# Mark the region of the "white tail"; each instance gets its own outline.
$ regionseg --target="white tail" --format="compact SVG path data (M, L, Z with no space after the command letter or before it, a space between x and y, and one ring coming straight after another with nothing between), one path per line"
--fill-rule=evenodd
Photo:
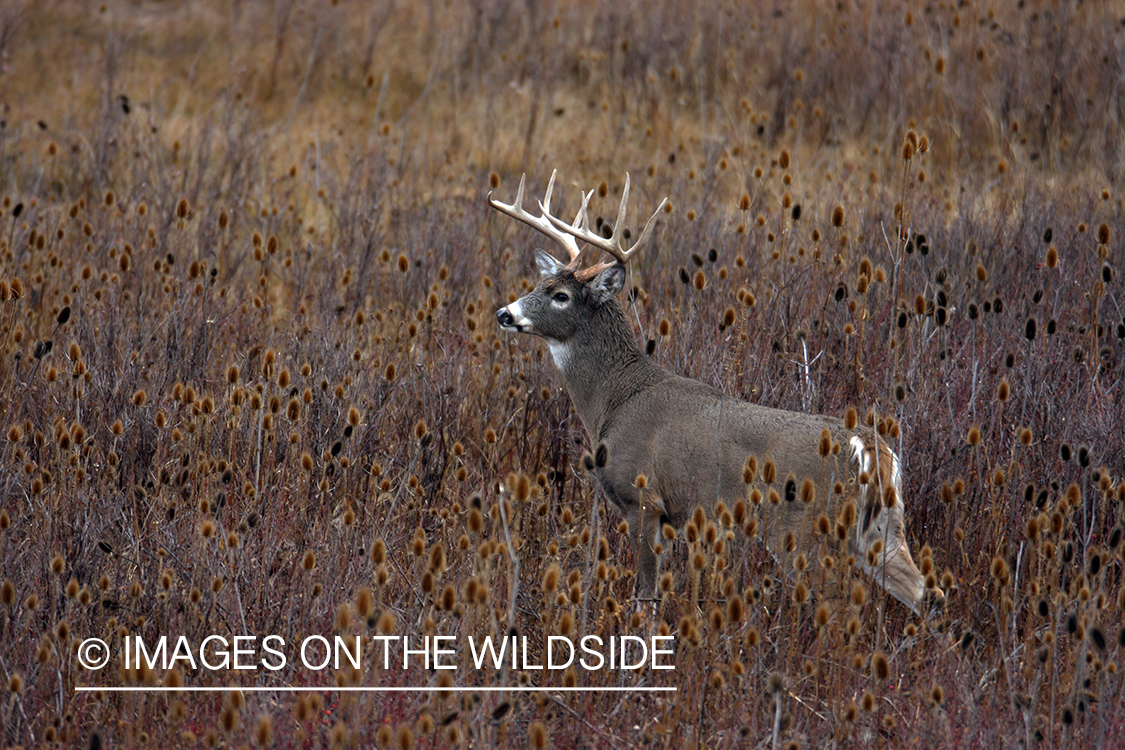
M899 600L918 612L927 590L936 601L944 598L932 576L925 580L914 563L905 540L900 459L873 430L829 417L767 408L734 399L710 387L659 367L641 350L616 298L625 282L625 266L650 238L659 206L634 244L626 249L626 206L629 190L628 175L612 237L607 240L586 228L588 202L593 192L585 194L574 222L570 225L549 214L554 178L553 173L538 217L522 209L524 180L511 206L489 199L491 206L530 225L557 242L569 257L565 265L543 251L536 253L542 279L532 292L497 312L498 324L506 330L537 335L547 342L591 442L606 449L595 470L602 491L627 519L636 559L638 593L652 592L662 525L682 526L698 505L711 511L720 500L730 507L745 499L763 528L767 545L778 557L794 550L812 552L819 539L856 556L856 563ZM612 258L583 269L577 239L609 254Z

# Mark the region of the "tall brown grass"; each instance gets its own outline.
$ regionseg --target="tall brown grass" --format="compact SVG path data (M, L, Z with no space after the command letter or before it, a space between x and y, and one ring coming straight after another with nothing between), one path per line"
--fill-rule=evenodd
M645 3L629 9L574 3L83 3L9 4L0 12L0 427L0 655L6 744L120 744L331 746L725 746L1113 744L1125 728L1117 661L1125 636L1121 532L1123 449L1122 168L1120 13L1096 3L827 4ZM632 602L631 551L580 461L588 445L544 348L496 330L493 311L533 284L533 233L486 210L490 183L512 190L524 171L537 192L557 166L562 215L584 190L606 183L594 211L610 212L628 170L638 204L673 199L622 300L658 362L767 406L869 417L904 456L910 542L950 598L944 611L918 619L830 556L787 571L722 514L672 543L662 602L652 609ZM74 649L87 637L237 635L504 635L515 629L540 657L547 635L675 634L675 671L535 673L361 669L204 674L79 669ZM676 694L346 694L334 686L516 686L677 686ZM315 686L311 694L78 694L76 685Z

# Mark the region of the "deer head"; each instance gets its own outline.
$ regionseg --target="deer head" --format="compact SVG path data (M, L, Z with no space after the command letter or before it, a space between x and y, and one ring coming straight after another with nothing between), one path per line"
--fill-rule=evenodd
M531 293L497 312L498 323L504 330L537 335L546 340L559 361L558 353L580 330L606 306L616 307L614 300L624 284L626 266L650 239L656 217L668 199L664 199L648 221L636 242L629 246L630 233L626 225L630 180L626 174L622 198L611 236L606 238L587 228L588 206L594 191L583 193L581 205L573 222L568 223L552 215L549 209L557 172L553 172L543 199L539 201L540 215L535 216L523 208L525 178L521 178L515 201L510 205L488 198L489 204L495 209L533 227L556 242L567 255L566 264L540 249L536 253L536 262L541 274L540 283ZM591 246L611 257L583 268L584 256ZM588 246L580 250L578 241Z

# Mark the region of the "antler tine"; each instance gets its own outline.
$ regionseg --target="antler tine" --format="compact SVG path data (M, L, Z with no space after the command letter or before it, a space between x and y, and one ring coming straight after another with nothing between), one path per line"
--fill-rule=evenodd
M646 223L637 241L628 252L630 256L639 248L643 246L648 240L654 228L654 223L657 217L668 202L668 198L664 197L650 218Z
M630 189L630 179L627 173L622 198L612 236L608 239L590 231L576 220L575 225L569 225L553 216L547 215L552 224L559 229L590 245L598 248L610 254L620 263L627 264L651 236L655 219L667 202L667 197L663 200L645 226L638 240L626 250L624 240L624 228L627 211L627 205ZM586 208L593 191L585 195L581 212L584 225ZM607 264L600 265L583 271L584 275L595 269L600 270Z
M616 224L613 231L614 239L617 239L626 260L630 259L648 240L651 235L657 217L668 201L667 196L662 200L650 218L646 223L636 242L625 252L623 230L619 240L618 229L625 226L626 209L630 188L630 179L627 172L623 191L623 195Z
M586 229L588 218L588 205L590 200L594 194L594 190L581 193L582 199L580 207L572 226L583 229Z
M577 260L581 252L574 237L554 226L555 218L549 214L549 205L555 181L555 171L553 171L544 199L539 204L543 215L536 217L522 208L526 176L522 175L514 204L506 204L492 198L490 190L487 199L491 207L534 228L560 245L566 252L572 264Z
M553 170L543 198L539 203L543 215L550 215L550 204L553 192L557 170Z
M517 210L522 211L523 209L523 200L526 176L525 172L524 174L521 174L521 179L517 191L517 195L514 204Z
M582 192L582 201L573 223L569 225L550 214L547 206L541 200L540 207L544 216L555 226L562 230L573 243L574 239L571 235L570 228L584 229L586 224L588 204L594 193L593 189L587 193ZM572 256L571 260L566 267L573 272L580 267L586 248L582 248L577 255ZM548 192L546 199L550 197Z
M625 228L627 205L630 189L630 175L626 173L621 202L619 208L618 215L613 227L612 236L610 240L620 248L627 258L630 257L629 252L625 251L623 240L624 236L623 228Z

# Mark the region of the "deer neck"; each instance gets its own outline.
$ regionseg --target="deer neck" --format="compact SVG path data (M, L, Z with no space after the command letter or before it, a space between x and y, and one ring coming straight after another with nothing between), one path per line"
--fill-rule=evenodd
M595 309L588 324L566 342L548 341L553 358L564 378L569 395L591 439L596 441L600 437L603 425L610 421L615 410L633 395L659 380L663 371L648 358L637 344L635 337L618 304L614 302Z

